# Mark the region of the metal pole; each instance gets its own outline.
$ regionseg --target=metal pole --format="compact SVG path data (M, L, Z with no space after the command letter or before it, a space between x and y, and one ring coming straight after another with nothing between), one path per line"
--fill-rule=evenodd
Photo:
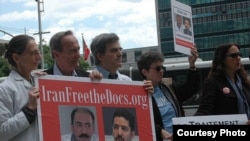
M41 69L44 69L44 57L43 53L42 38L42 33L41 20L41 16L40 11L41 13L40 8L40 0L34 0L37 2L38 12L38 18L39 32L39 46L41 53L42 56L41 61Z
M12 37L13 37L15 36L7 32L0 29L0 32L4 32L3 33L8 35Z

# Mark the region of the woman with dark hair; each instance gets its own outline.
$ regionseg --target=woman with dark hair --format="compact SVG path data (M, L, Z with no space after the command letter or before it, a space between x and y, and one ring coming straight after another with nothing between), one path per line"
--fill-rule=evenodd
M34 80L31 74L32 70L37 69L39 63L41 59L40 53L34 38L27 35L19 35L12 38L9 43L6 47L7 51L6 50L5 56L12 68L11 72L4 82L3 81L0 85L0 137L1 141L15 140L16 141L39 141L37 114L36 110L37 108L37 99L39 96L39 90L34 87Z
M249 120L250 118L250 81L248 80L248 76L241 62L241 56L240 49L239 45L232 43L221 45L216 48L213 60L212 61L212 67L208 75L208 77L205 81L203 86L202 93L201 101L198 109L195 115L212 115L235 114L246 114Z

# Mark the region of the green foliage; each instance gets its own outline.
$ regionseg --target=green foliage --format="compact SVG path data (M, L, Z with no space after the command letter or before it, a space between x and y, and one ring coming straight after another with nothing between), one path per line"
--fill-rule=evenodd
M89 64L85 61L84 60L82 56L79 61L80 65L79 68L81 68L87 70L89 68Z
M7 76L8 76L10 72L9 65L7 61L8 60L6 60L2 57L0 57L0 77Z
M0 43L0 56L2 56L5 52L6 48L4 44L2 43Z
M54 63L54 59L53 61L52 57L50 53L50 49L48 45L43 45L43 50L44 56L43 54L44 60L44 68L47 69L52 67Z

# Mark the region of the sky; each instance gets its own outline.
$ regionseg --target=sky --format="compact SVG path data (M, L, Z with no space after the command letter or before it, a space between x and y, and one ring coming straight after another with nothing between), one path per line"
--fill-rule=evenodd
M43 6L41 5L41 23L42 32L47 32L46 34L42 34L42 39L45 40L44 44L48 44L50 39L55 33L59 31L72 30L79 41L80 46L82 47L82 40L81 36L83 32L85 41L89 47L93 38L100 33L108 33L112 32L117 34L120 38L121 46L125 49L145 47L158 45L157 40L156 13L155 15L155 0L39 0L43 2ZM0 29L13 35L23 34L25 33L32 36L39 42L39 35L33 35L39 31L37 3L35 0L0 0ZM0 32L0 39L8 40L12 37L1 32Z

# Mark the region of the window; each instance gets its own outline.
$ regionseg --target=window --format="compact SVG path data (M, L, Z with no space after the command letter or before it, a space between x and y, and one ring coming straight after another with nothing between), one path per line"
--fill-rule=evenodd
M152 48L154 49L150 49L150 51L157 51L157 48Z
M122 54L122 63L126 63L127 61L127 54L128 53L124 52Z
M214 13L216 12L216 10L215 6L212 6L211 8L211 12Z
M134 56L136 63L137 61L140 57L142 55L142 51L140 50L138 50L134 52Z

